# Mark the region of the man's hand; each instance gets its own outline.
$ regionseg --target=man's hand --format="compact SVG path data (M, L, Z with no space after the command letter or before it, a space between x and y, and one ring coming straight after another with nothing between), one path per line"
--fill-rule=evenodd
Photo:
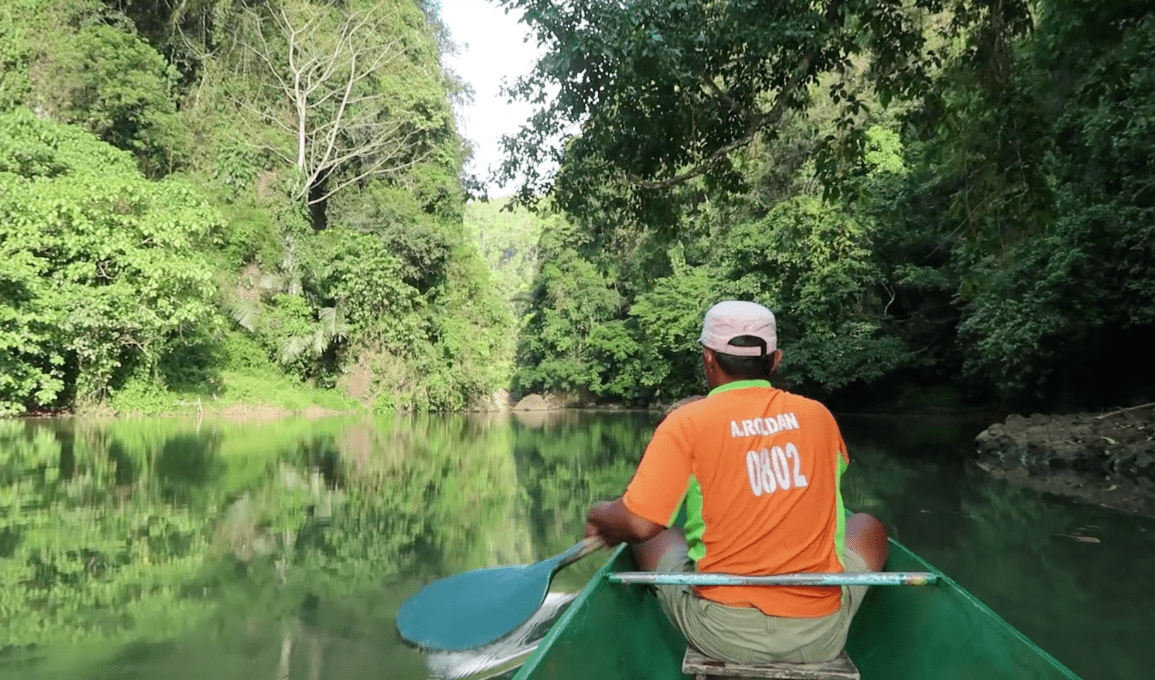
M587 520L585 528L585 537L597 537L601 538L608 548L617 543L612 543L602 534L597 525L592 519L595 515L599 516L603 516L607 509L612 503L609 501L596 501L590 508L587 514Z
M597 501L588 510L585 533L586 537L599 536L607 546L611 547L623 542L637 543L648 539L660 532L663 527L637 515L630 511L620 498L614 501Z

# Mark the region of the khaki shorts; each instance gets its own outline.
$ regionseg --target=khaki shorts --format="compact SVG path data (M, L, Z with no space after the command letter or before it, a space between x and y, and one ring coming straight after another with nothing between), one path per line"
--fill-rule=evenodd
M692 645L707 656L735 663L761 663L779 661L806 663L824 661L834 658L843 648L852 618L861 604L867 590L865 586L842 587L842 609L827 616L815 618L797 618L770 616L753 607L732 607L697 597L690 586L664 586L655 586L662 607ZM683 550L667 554L659 561L657 572L695 572L695 566ZM870 570L860 555L848 549L843 560L846 572L865 572Z

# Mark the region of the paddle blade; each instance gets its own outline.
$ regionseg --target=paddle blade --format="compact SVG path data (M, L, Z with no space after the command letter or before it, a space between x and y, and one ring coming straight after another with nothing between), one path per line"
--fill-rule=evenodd
M508 634L531 617L540 607L548 591L552 569L538 565L496 567L476 570L448 577L430 584L407 599L398 611L395 623L402 638L422 648L451 651L469 649L491 643Z

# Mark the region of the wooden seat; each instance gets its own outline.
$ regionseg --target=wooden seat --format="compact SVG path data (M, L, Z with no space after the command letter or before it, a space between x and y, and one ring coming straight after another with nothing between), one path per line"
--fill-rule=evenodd
M682 664L682 673L693 674L699 680L706 680L710 678L758 678L784 680L861 680L860 673L844 650L833 660L817 663L797 663L781 662L758 664L742 664L726 662L705 656L691 646L688 646Z

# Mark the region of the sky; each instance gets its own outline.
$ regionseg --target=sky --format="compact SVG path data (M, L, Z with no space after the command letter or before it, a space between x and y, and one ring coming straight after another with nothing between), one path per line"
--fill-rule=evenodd
M440 0L440 17L449 30L452 40L460 46L458 54L446 56L445 64L474 89L473 102L457 112L460 129L473 146L474 157L466 169L484 180L488 177L488 168L497 166L501 162L500 137L516 131L528 118L532 110L526 103L509 104L499 92L503 79L512 80L530 71L540 53L534 40L525 41L529 34L526 26L518 22L519 14L507 13L497 5L497 0ZM493 197L511 193L513 186L500 187L490 184L488 193Z

